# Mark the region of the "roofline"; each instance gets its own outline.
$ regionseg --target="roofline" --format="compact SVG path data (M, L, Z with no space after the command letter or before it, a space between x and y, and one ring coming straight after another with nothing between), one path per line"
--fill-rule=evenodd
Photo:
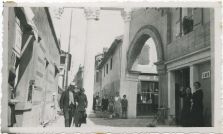
M54 39L59 52L60 55L61 53L60 47L56 36L56 35L54 27L52 21L50 13L48 7L44 7L47 17L51 30L51 31L53 35L53 37Z
M98 69L101 69L104 64L105 64L109 57L113 54L112 50L115 49L116 49L117 45L121 43L122 43L122 39L120 39L116 38L113 42L111 46L106 53L101 63L98 67Z

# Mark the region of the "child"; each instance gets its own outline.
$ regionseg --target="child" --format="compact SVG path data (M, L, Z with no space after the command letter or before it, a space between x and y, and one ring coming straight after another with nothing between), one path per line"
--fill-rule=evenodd
M122 117L126 119L127 118L127 114L128 100L126 99L126 95L123 95L123 98L121 102L122 106Z

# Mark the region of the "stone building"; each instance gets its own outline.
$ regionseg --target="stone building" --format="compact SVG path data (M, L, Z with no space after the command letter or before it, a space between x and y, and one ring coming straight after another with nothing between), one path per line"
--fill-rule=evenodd
M141 53L137 58L131 71L135 73L139 74L137 81L137 93L135 97L137 98L136 103L135 101L136 107L136 111L137 116L149 116L155 114L157 110L158 106L158 78L155 64L153 63L157 61L155 50L156 52L155 44L150 39L146 45L142 48ZM96 61L100 61L99 65L97 67L97 73L95 77L94 90L94 95L98 95L102 97L102 96L106 95L109 97L114 97L116 93L121 91L120 87L121 69L121 47L123 39L123 36L118 36L113 42L111 46L105 54L101 61L100 57L102 55L96 55ZM127 95L128 102L129 101L136 100L128 96ZM132 114L133 110L128 113Z
M98 88L96 89L94 94L101 96L107 95L110 96L114 96L117 91L119 91L120 87L120 53L122 41L122 36L120 36L115 39L108 50L104 55L100 63L97 67L97 71L101 73L98 73L98 81L96 80L95 82L95 86ZM96 78L97 78L97 76L95 77Z
M8 54L8 59L9 81L10 85L14 88L15 97L19 102L15 106L15 112L16 116L17 126L23 127L27 127L31 126L34 127L42 125L54 119L55 119L55 113L56 99L58 91L58 77L60 61L60 47L55 33L50 14L48 8L7 7L3 10L8 13Z
M133 98L130 102L129 110L128 117L136 117L136 98L138 85L137 80L140 74L132 72L133 66L136 59L140 53L146 41L151 38L154 40L157 52L157 61L156 63L159 82L159 107L167 108L166 114L175 117L177 121L180 117L182 105L181 102L182 101L177 93L181 86L187 87L191 87L193 92L193 82L198 81L201 83L204 94L203 100L204 108L205 126L211 126L213 122L213 89L214 80L210 78L213 76L211 66L213 65L211 51L212 46L215 45L210 41L213 36L211 36L210 28L213 23L211 12L211 9L205 8L138 8L136 9L124 9L122 13L125 23L124 39L123 40L122 51L121 74L120 91L121 95L126 94L131 98Z

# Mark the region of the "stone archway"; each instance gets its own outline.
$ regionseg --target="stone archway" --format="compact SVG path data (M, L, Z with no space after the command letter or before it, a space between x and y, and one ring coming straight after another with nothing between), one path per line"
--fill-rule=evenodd
M157 53L157 62L155 63L157 66L157 70L159 78L159 101L159 106L163 106L166 107L168 106L168 102L167 79L166 67L164 63L164 52L162 40L160 35L158 31L154 26L150 25L146 25L146 26L141 27L135 35L128 49L126 57L127 59L127 65L126 70L128 74L132 74L131 69L137 57L140 53L146 41L151 37L153 40L155 44Z
M156 46L157 52L157 56L158 62L156 64L158 68L158 72L162 70L160 69L164 69L165 68L161 67L163 63L164 59L164 55L163 46L162 42L161 37L158 31L154 26L150 25L146 25L139 29L131 43L129 48L127 52L127 69L129 72L133 64L136 59L136 58L140 53L143 46L147 39L151 37L154 41Z

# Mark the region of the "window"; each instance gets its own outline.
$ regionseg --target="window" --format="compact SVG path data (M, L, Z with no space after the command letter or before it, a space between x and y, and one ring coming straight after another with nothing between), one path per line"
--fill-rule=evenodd
M182 32L184 35L192 31L193 31L193 8L183 8L182 11L182 29L183 31Z
M108 63L106 66L106 72L108 75Z
M182 32L181 27L181 21L182 15L181 17L182 13L182 9L180 8L181 9L177 9L177 15L176 28L176 37L180 37L181 35L181 30Z
M96 82L99 82L99 71L97 69L96 74Z
M178 14L177 18L178 18L176 22L176 37L179 37L188 33L192 31L193 31L194 21L194 9L192 8L179 8L181 9L177 9L177 16Z
M194 18L194 25L195 27L198 26L198 25L203 23L203 9L201 8L194 8L193 12Z
M60 56L60 64L65 64L66 56L64 55L65 56Z
M16 23L15 21L16 25L15 23L16 32L15 37L16 35L15 40L15 44L14 48L17 53L20 54L21 50L22 42L22 31L20 27L20 21L16 16Z
M112 62L113 62L111 57L110 64L110 70L112 70Z
M104 67L104 77L105 75L105 65Z

